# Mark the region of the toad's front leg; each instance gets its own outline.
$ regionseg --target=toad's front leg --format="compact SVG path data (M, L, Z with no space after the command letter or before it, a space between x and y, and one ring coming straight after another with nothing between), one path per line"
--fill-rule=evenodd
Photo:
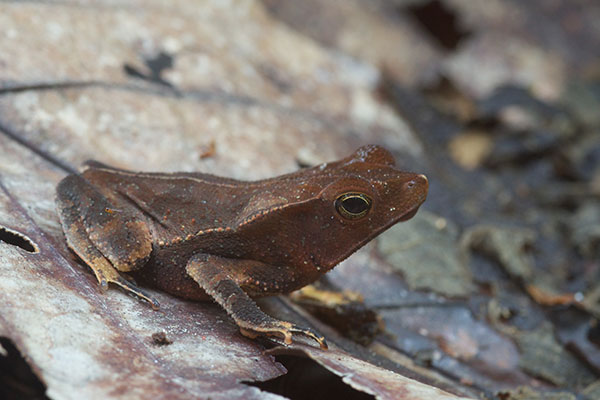
M289 322L278 320L264 313L239 285L235 280L236 263L241 268L243 263L248 263L248 260L241 260L229 259L205 254L201 254L190 258L186 268L187 274L199 284L205 292L224 308L240 328L241 332L246 336L253 337L260 335L281 335L287 344L291 344L293 333L305 335L312 338L318 342L321 348L327 349L327 345L324 337L316 333L309 328L303 328Z

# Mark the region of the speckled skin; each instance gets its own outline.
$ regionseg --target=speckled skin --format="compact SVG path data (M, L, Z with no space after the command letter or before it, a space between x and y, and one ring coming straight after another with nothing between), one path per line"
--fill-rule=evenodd
M168 293L195 300L214 299L226 309L246 334L259 333L281 333L290 341L292 331L307 334L324 345L324 340L312 332L265 316L249 298L291 292L314 281L381 232L398 222L412 217L426 197L428 185L425 176L400 171L394 167L394 159L386 149L372 145L363 147L345 159L266 180L246 182L197 173L137 173L115 169L96 163L89 163L81 175L68 175L57 187L57 206L69 246L91 267L102 285L114 282L159 306L141 290L121 278L118 271L131 271L136 278ZM345 193L358 193L371 199L367 214L353 219L340 212L338 199Z

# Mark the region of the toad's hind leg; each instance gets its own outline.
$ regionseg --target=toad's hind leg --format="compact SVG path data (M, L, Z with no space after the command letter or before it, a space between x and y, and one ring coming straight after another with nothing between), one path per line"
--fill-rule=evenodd
M286 344L291 344L293 333L300 334L310 337L319 343L320 348L327 349L327 344L324 337L319 335L309 328L303 328L289 322L278 320L264 313L257 305L241 288L234 280L227 267L231 267L237 262L243 262L243 260L231 260L203 254L192 257L188 263L186 269L187 274L193 279L218 303L226 310L240 328L241 332L246 336L253 337L260 335L271 335L275 334L283 336Z
M150 303L153 308L157 309L160 305L155 299L122 277L109 260L90 239L81 214L80 191L82 185L88 185L87 190L93 190L92 186L79 176L71 175L61 181L57 189L57 200L59 217L65 234L68 246L92 269L102 289L107 289L109 283L114 283Z

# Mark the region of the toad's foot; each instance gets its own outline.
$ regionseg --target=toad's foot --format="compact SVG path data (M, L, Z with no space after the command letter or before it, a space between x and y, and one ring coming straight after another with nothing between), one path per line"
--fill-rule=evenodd
M292 344L292 334L300 334L312 338L319 344L321 349L328 349L327 343L324 337L313 330L309 328L303 328L289 322L272 319L272 323L263 325L271 325L269 326L254 326L250 328L245 328L240 325L240 330L243 335L252 338L254 338L260 335L278 336L282 336L286 344L288 345Z
M198 255L191 258L186 268L188 275L198 283L205 291L209 295L226 310L240 328L243 335L254 338L259 335L275 335L282 336L286 344L292 344L292 334L301 334L309 337L317 341L322 349L328 348L324 337L307 328L297 326L289 322L278 320L264 313L240 286L233 280L232 275L224 266L228 261L212 255Z

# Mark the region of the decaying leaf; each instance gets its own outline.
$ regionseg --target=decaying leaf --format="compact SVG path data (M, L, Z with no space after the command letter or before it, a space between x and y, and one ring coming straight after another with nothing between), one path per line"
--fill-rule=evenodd
M548 326L544 326L535 331L518 334L516 338L519 345L523 352L520 364L527 371L550 381L558 385L563 385L569 387L574 387L591 384L594 380L594 375L589 369L561 347L554 338L551 330Z
M385 260L395 269L401 271L410 287L414 289L428 289L447 296L466 296L471 288L470 276L466 266L467 262L465 254L457 245L458 235L456 227L443 218L426 212L421 212L409 226L403 225L396 225L378 240L379 248Z
M318 387L316 377L294 375L289 358L308 357L358 391L380 399L517 398L596 399L600 369L598 321L600 301L597 218L600 177L597 56L599 7L594 0L517 2L501 0L476 3L467 0L273 1L133 1L122 3L102 0L94 2L65 1L57 3L3 2L0 6L0 257L0 369L20 356L40 381L25 385L54 399L87 398L284 398L282 393L260 382L275 382L288 375L300 380L299 388ZM199 171L245 179L269 177L344 156L366 142L381 144L391 150L402 168L426 173L430 183L429 199L414 220L398 225L335 269L319 283L330 292L350 290L365 301L360 306L337 310L343 302L325 304L336 295L311 297L313 309L335 310L337 331L286 299L267 299L261 307L277 317L311 325L326 335L332 347L327 353L300 339L289 347L277 339L246 339L221 309L210 303L190 303L153 291L163 306L157 311L113 287L103 294L88 269L66 247L54 207L55 183L89 159L136 171ZM370 326L367 348L347 339L366 309Z
M39 159L32 162L31 153L1 137L4 160L7 166L29 165L29 169L17 168L18 176L6 168L2 169L0 220L5 229L18 232L40 251L30 252L6 243L0 244L0 286L2 335L11 338L18 348L33 364L34 370L46 385L50 398L117 398L123 396L167 396L175 398L210 395L214 398L262 398L269 395L239 383L243 380L267 380L286 372L284 368L239 335L237 327L213 305L197 305L180 301L157 293L162 305L159 312L117 290L102 293L94 279L65 247L53 206L54 188L33 171L46 171L47 178L61 176L56 169ZM166 332L173 344L158 347L151 336L158 332ZM41 222L55 226L50 230L41 229Z
M0 226L12 238L20 238L37 251L31 252L11 240L0 244L0 335L9 338L30 363L52 398L192 397L231 398L281 398L241 382L266 381L287 372L259 344L241 336L235 324L216 305L186 302L155 292L162 306L159 312L113 288L102 294L94 278L66 247L54 208L55 184L85 160L91 158L133 170L202 170L244 178L270 176L295 169L294 161L299 153L322 162L345 154L361 142L366 127L372 125L369 142L378 135L391 147L405 146L410 134L395 115L378 106L368 89L374 84L369 67L350 66L270 21L257 3L249 2L231 14L213 3L201 8L173 5L174 14L165 16L159 4L147 4L144 13L106 5L100 10L67 4L36 7L26 4L4 4L1 13L2 25L14 39L3 42L0 108L1 142L0 189ZM391 387L380 386L368 373L369 365L337 350L323 356L325 367L341 371L356 386L381 398L394 398L395 388L416 388L439 396L441 391L381 369ZM242 38L254 30L259 25L253 44L268 36L271 51L253 51ZM274 55L290 43L304 55L300 64ZM242 34L218 45L213 35L229 24ZM59 68L47 68L47 60L37 57L25 59L21 55L36 54L39 48L58 50L49 56ZM237 89L227 86L242 68L252 67L258 75L240 80ZM198 69L198 62L209 59L223 77ZM313 81L299 78L318 68L330 79ZM103 37L98 58L87 55L87 46ZM215 143L211 157L205 157L205 144ZM265 65L280 65L276 75ZM316 104L327 93L326 107ZM217 87L202 81L208 75ZM294 99L292 108L281 96ZM221 51L223 44L236 51Z
M516 228L504 228L492 226L477 226L469 229L462 238L463 245L476 251L484 254L494 259L505 269L507 273L514 277L526 280L532 277L534 266L534 260L531 254L526 249L532 245L535 238L535 233L531 230Z

